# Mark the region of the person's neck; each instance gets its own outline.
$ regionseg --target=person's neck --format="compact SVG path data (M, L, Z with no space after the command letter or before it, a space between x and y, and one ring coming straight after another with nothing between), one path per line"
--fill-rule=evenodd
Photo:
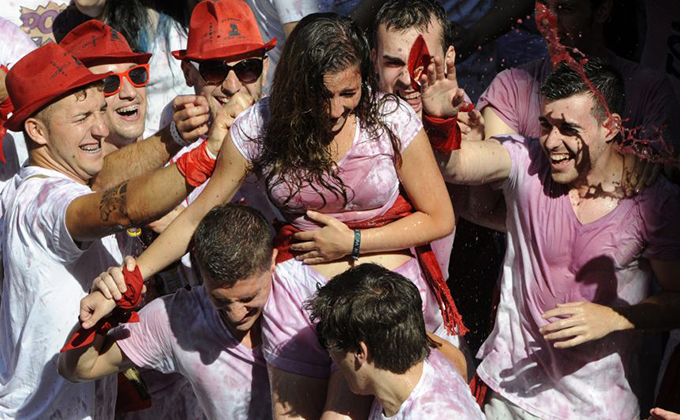
M142 136L140 136L137 138L129 139L131 138L124 137L116 133L112 132L107 137L103 143L104 144L108 144L116 148L117 150L126 146L130 144L140 140Z
M580 198L591 198L593 194L597 195L602 194L619 198L623 196L621 185L623 166L623 158L613 145L605 149L602 156L599 157L597 162L594 162L592 168L582 177L577 180L572 184L571 189L577 191Z
M62 166L52 158L47 150L47 146L43 146L29 151L29 157L28 166L35 166L61 173L79 184L88 185L88 180L83 179L75 173Z
M383 408L384 413L387 418L396 415L399 411L403 403L407 400L422 377L425 362L421 361L412 367L403 374L397 374L384 370L380 370L379 378L375 382L373 395L379 400Z
M227 320L221 318L222 322L228 330L234 339L247 348L251 349L260 345L261 343L261 329L260 318L257 319L253 325L249 330L245 331L238 330L232 327Z

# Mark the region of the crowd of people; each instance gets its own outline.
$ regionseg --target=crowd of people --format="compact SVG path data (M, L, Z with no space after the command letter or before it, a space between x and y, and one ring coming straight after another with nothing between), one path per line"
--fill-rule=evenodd
M680 419L680 280L680 102L680 72L674 65L675 44L648 46L663 30L650 30L641 65L621 56L608 43L607 25L617 6L613 0L462 1L441 3L437 0L267 1L250 0L156 1L74 0L55 17L50 41L38 43L23 26L0 17L0 134L4 140L0 176L0 419L493 419ZM477 278L492 304L480 300L452 275L459 266L493 265L493 256L460 252L459 221L498 231L485 240L502 243L498 273ZM487 53L497 44L528 46L491 79ZM668 31L680 29L680 4L668 5ZM652 68L666 53L668 66ZM467 244L479 254L482 242ZM468 337L483 336L481 347Z

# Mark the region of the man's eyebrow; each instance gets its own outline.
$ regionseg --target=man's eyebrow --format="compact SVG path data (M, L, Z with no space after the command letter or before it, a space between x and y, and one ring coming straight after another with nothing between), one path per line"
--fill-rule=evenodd
M571 122L564 120L562 122L562 126L565 128L567 128L575 130L581 130L582 128L580 125L575 122Z
M252 301L256 296L257 298L258 293L256 293L250 296L244 297L239 299L239 302L246 303Z
M396 62L405 64L404 60L398 57L391 56L387 54L383 54L383 59L386 60L393 62Z

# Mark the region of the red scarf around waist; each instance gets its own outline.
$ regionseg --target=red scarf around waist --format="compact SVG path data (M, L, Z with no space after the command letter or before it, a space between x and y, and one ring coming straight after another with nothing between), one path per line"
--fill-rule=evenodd
M430 245L426 244L415 247L417 258L424 276L435 295L443 316L444 322L449 334L456 334L463 335L468 331L463 324L461 316L458 311L445 281L438 263ZM401 194L392 207L384 214L362 222L346 223L350 229L366 229L380 227L407 216L413 213L413 206ZM294 257L290 246L295 242L293 235L301 230L290 224L279 223L275 225L277 232L273 242L278 252L276 263L282 263Z

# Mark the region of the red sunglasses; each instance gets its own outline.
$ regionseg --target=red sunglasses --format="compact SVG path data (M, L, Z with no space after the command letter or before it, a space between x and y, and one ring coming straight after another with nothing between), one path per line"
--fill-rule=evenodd
M105 96L110 96L114 95L120 91L122 84L122 78L127 78L130 83L135 87L143 87L147 85L149 81L149 64L140 64L130 68L124 72L118 73L113 73L104 79L104 87L103 91Z

